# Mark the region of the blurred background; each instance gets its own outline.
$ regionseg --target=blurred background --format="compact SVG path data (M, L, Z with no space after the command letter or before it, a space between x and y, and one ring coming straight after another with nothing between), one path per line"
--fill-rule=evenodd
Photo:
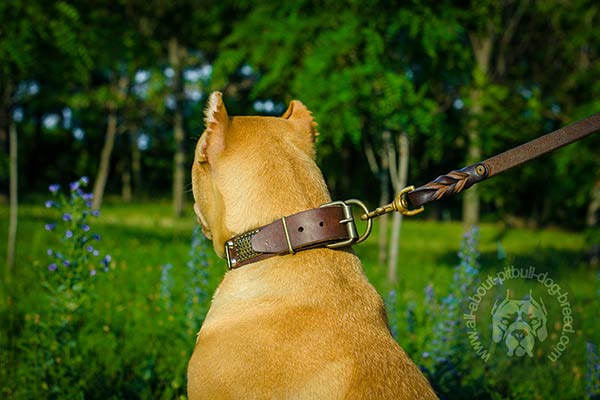
M424 1L177 1L155 0L81 1L9 0L0 2L0 206L2 271L0 389L4 398L185 398L185 366L211 294L224 273L210 246L195 229L189 175L195 143L204 129L203 108L211 91L221 90L230 115L281 115L292 98L303 101L319 123L318 160L334 199L362 198L371 208L390 201L407 184L421 185L446 172L486 158L600 111L600 5L591 0ZM600 135L595 135L475 186L463 194L427 207L426 213L407 221L398 216L382 218L370 242L357 249L370 279L387 302L390 323L401 344L424 369L442 398L598 398L600 392L599 323L588 313L600 304L598 261L600 254ZM577 331L567 353L554 365L541 353L532 359L518 360L493 357L494 363L482 363L459 328L467 293L487 274L509 265L532 266L550 273L571 296ZM531 380L513 379L520 372L532 374Z

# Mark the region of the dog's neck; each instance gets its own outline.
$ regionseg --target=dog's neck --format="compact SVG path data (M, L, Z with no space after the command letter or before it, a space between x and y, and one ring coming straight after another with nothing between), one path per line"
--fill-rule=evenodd
M308 157L298 160L298 155L292 164L287 154L280 154L277 158L273 157L260 164L260 168L240 168L236 166L219 171L219 180L228 184L219 185L218 189L221 197L224 201L223 214L223 220L218 224L225 228L223 234L216 237L215 247L223 248L225 241L232 237L271 223L283 217L307 210L315 208L330 201L330 196L320 171L312 159ZM311 176L308 180L306 175Z

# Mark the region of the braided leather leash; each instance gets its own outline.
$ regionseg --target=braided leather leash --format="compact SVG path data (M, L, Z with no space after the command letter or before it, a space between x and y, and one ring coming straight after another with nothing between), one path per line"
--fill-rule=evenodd
M423 205L458 193L479 182L512 168L585 137L600 130L600 112L585 119L562 128L545 135L512 149L482 161L440 176L428 183L417 188L411 186L402 190L390 204L380 207L373 211L363 215L360 219L367 220L389 212L396 211L406 215L413 215L423 211Z

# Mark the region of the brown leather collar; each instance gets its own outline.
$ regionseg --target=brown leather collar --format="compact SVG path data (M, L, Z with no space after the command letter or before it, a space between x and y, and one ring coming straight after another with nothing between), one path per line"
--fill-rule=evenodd
M349 246L365 239L365 235L359 237L355 224L350 204L358 204L361 208L366 209L363 204L356 200L348 200L344 202L332 202L319 207L281 218L269 224L236 236L227 241L225 245L225 253L229 269L236 268L277 255L293 254L299 251L320 247L335 248ZM370 231L370 226L366 229Z

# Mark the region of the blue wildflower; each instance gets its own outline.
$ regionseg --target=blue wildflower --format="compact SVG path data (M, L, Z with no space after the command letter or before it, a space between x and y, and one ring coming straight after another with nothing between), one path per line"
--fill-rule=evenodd
M45 203L45 207L48 208L52 208L55 204L55 202L51 200L47 200Z
M86 186L89 182L89 180L87 176L82 176L79 181L80 181L80 183L84 186Z
M45 224L45 230L50 231L54 230L54 229L56 225L55 223L49 223Z
M94 256L98 256L99 255L99 251L95 249L92 251L92 253Z
M105 257L101 260L101 262L106 268L109 264L111 260L111 256L107 254L107 255L103 256Z
M95 217L98 217L100 215L100 211L98 210L92 210L91 214Z
M64 259L63 264L65 267L69 267L71 264L69 260L65 260Z
M48 255L51 256L55 253L53 251L52 249L48 249L47 252Z
M84 232L88 232L90 230L90 226L86 224L84 224L82 225L82 229Z
M91 276L95 276L96 275L96 271L97 270L94 269L90 270L90 274Z
M586 390L587 398L591 399L600 393L600 355L599 357L597 346L590 342L586 342L586 353L587 357L586 368Z
M89 245L86 247L86 251L88 252L92 252L94 250L93 246Z
M73 232L71 230L67 230L65 234L65 237L68 238L72 238L73 236Z
M95 233L91 235L92 239L98 241L100 240L100 235Z
M72 220L72 218L71 214L67 213L64 213L62 217L63 221L64 221L68 222Z
M55 193L60 189L60 185L56 184L50 184L48 188L51 193Z
M80 185L79 181L75 181L75 182L70 183L70 190L73 192L77 190L80 186Z
M52 263L48 266L48 270L51 271L55 271L57 269L57 265L54 263Z

